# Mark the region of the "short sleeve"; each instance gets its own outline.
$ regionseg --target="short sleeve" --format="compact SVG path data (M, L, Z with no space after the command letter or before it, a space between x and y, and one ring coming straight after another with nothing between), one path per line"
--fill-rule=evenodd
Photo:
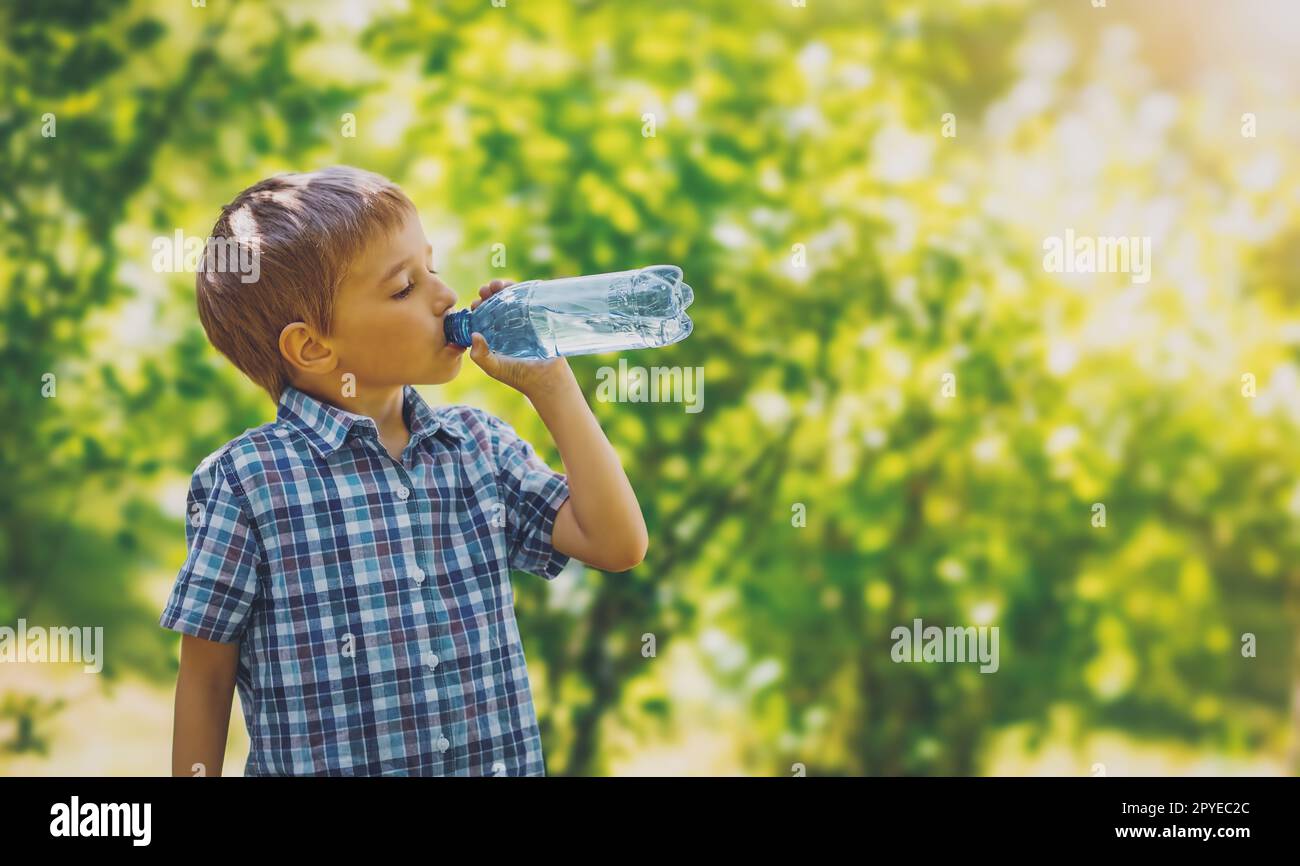
M505 499L509 564L511 568L531 573L549 580L557 576L569 562L570 557L553 548L554 523L559 509L569 495L567 476L552 469L537 455L530 443L519 437L512 426L500 419L484 413L496 439L497 479Z
M259 569L264 559L260 542L244 506L242 492L232 488L227 472L234 470L220 458L203 462L194 473L187 498L186 517L187 557L177 577L160 619L160 626L186 634L221 643L234 642L242 636L259 586Z

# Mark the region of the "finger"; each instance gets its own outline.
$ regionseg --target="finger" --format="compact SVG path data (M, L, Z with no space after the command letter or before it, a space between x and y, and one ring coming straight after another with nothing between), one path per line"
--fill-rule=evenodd
M489 348L483 335L479 332L473 332L471 338L470 356L474 362L487 371L494 367L494 363Z

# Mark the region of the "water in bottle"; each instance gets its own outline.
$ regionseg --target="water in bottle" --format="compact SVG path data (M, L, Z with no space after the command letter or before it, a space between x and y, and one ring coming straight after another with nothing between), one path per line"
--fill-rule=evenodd
M519 283L494 294L476 308L446 315L444 327L448 342L469 347L473 331L482 332L491 350L510 357L537 359L666 346L681 341L690 335L693 325L685 310L693 301L692 287L681 281L682 269L671 265L658 265L621 272Z

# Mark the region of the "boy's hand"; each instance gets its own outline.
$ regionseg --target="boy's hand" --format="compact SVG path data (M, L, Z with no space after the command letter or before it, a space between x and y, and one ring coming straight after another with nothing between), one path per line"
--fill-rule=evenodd
M562 356L547 360L528 360L512 358L490 351L485 339L481 333L474 332L469 353L472 360L491 377L519 391L531 399L544 397L571 385L576 386L576 381L566 359ZM471 303L470 309L474 309L483 301L513 284L514 281L496 279L481 287L479 291L480 298Z

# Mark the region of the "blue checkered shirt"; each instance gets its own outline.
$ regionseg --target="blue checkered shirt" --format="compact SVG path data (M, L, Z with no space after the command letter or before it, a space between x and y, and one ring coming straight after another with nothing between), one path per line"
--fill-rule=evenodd
M545 775L539 731L514 610L511 568L553 579L570 560L551 546L555 515L568 494L567 477L550 469L506 421L466 404L431 409L412 386L404 387L404 411L410 438L399 463L383 448L374 419L339 409L290 386L280 398L276 422L252 428L204 459L193 474L187 501L187 555L159 621L163 627L204 639L240 645L236 682L251 744L244 775Z

